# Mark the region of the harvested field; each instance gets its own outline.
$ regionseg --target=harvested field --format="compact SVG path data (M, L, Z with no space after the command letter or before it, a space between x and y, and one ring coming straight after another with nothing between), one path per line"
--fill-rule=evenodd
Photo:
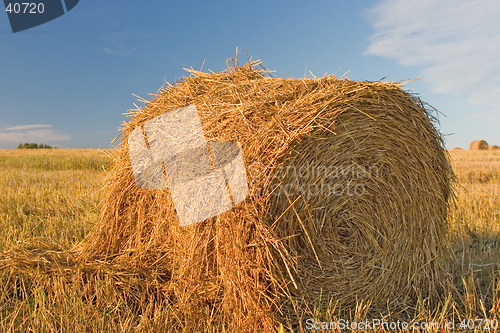
M305 328L305 318L373 318L388 313L409 320L478 316L481 312L480 301L495 313L496 292L480 287L495 280L494 272L485 274L478 283L466 268L481 261L489 271L492 265L485 261L472 236L470 251L466 249L470 235L463 225L475 217L464 215L471 200L450 208L452 219L446 220L453 177L447 155L423 105L396 84L357 82L332 78L310 79L274 79L245 67L232 72L211 74L194 72L192 77L159 94L154 102L130 114L135 117L125 127L121 148L112 153L114 162L103 192L97 186L92 189L103 199L87 218L96 222L96 211L101 211L99 219L90 232L91 222L78 234L70 229L60 234L50 233L39 235L29 226L34 222L53 225L46 230L58 230L59 212L64 207L80 207L79 200L67 201L74 194L83 198L84 192L47 193L30 208L18 210L19 203L32 201L38 194L30 192L9 205L14 209L1 215L6 225L18 217L19 226L12 225L0 259L3 277L3 327L28 327L98 329L106 331L160 331L166 327L173 331L267 331L282 327ZM207 141L228 141L240 144L248 171L251 194L241 205L212 219L182 228L177 225L176 216L168 191L141 189L134 185L127 154L127 134L139 124L160 114L166 108L175 108L188 104L196 104ZM327 186L358 181L366 191L355 197L346 193L313 193L308 186L319 179ZM29 159L19 157L27 168L1 180L13 193L41 180L40 175L23 181L30 169ZM469 177L473 184L496 184L494 174L479 168ZM455 164L461 183L470 176L461 174L469 165L460 160ZM329 170L341 165L338 175L323 177L324 165ZM44 213L43 202L53 205L54 215ZM11 171L12 158L6 158L4 168ZM412 118L415 126L396 126ZM84 209L70 216L78 219L88 211ZM70 178L57 169L50 172L59 177ZM110 318L105 322L92 320L103 316ZM57 247L60 239L66 239L66 246ZM449 294L451 304L441 309ZM411 135L388 130L413 131ZM297 96L306 99L294 106ZM295 166L301 166L301 174L294 172ZM60 185L69 188L74 181ZM452 258L464 254L461 261ZM238 87L238 78L245 83Z

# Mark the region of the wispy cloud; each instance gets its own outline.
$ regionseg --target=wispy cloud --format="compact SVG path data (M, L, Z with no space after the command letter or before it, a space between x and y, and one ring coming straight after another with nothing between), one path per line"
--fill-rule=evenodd
M51 128L52 126L53 125L45 124L37 124L33 125L25 125L9 127L4 130L9 131L26 131L38 129L43 128Z
M102 46L98 47L97 49L113 55L136 58L145 58L153 56L172 56L173 53L169 46L171 43L168 38L168 34L133 31L118 31L99 36Z
M493 107L500 115L500 19L500 1L494 0L383 0L366 12L371 21L374 32L370 39L370 44L365 53L394 59L403 65L414 65L423 66L423 74L427 82L431 83L433 92L453 94L467 94L469 104Z
M69 140L70 136L62 132L54 130L52 125L46 124L35 124L31 125L24 125L8 127L4 129L0 129L0 146L5 147L11 147L20 143L28 142L43 143L48 143Z
M98 37L107 45L97 48L109 54L130 57L138 58L142 58L146 56L143 52L133 45L145 37L143 34L137 32L129 31L123 31L119 32L109 33Z

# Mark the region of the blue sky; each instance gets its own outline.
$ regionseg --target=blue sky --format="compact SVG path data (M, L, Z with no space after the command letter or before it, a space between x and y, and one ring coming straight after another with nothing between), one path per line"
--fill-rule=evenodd
M149 99L165 81L172 83L187 73L182 68L200 69L205 60L204 70L220 71L226 67L226 59L234 57L237 45L242 50L240 60L246 60L244 48L246 44L250 57L262 60L265 67L276 71L278 76L304 77L310 71L318 77L326 73L346 76L355 80L380 80L394 81L425 77L406 86L445 115L440 117L440 131L445 135L447 148L459 146L465 149L472 140L481 139L500 146L500 2L496 0L453 0L309 1L182 1L80 0L79 4L67 14L40 26L13 34L6 13L0 15L0 148L15 148L21 142L41 142L64 148L108 147L126 118L123 113L139 104L133 94Z

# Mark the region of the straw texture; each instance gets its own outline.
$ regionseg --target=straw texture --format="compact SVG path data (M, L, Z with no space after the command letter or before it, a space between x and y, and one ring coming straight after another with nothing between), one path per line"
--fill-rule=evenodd
M270 77L270 72L257 69L258 61L239 67L233 65L221 73L207 73L190 70L192 75L161 91L142 108L130 111L131 120L124 124L122 140L114 167L107 177L104 201L100 219L93 230L74 252L80 262L107 262L113 265L154 271L160 277L162 293L170 300L172 317L181 322L206 322L208 318L225 323L228 328L248 331L273 330L276 322L300 313L301 309L332 297L348 309L361 299L371 302L374 309L401 308L418 298L436 296L440 270L440 260L447 246L447 207L452 194L453 174L439 133L432 124L432 118L421 101L400 88L403 83L357 82L332 76L299 79ZM234 208L215 217L186 227L180 227L169 190L146 190L135 185L128 152L128 137L133 130L145 122L164 113L188 105L196 105L205 137L210 142L233 142L239 145L246 164L250 195Z

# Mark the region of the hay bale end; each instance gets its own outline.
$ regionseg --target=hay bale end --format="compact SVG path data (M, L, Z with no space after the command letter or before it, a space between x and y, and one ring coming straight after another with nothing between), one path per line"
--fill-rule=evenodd
M476 140L472 142L471 142L469 146L469 150L487 150L489 146L487 142L484 140Z

